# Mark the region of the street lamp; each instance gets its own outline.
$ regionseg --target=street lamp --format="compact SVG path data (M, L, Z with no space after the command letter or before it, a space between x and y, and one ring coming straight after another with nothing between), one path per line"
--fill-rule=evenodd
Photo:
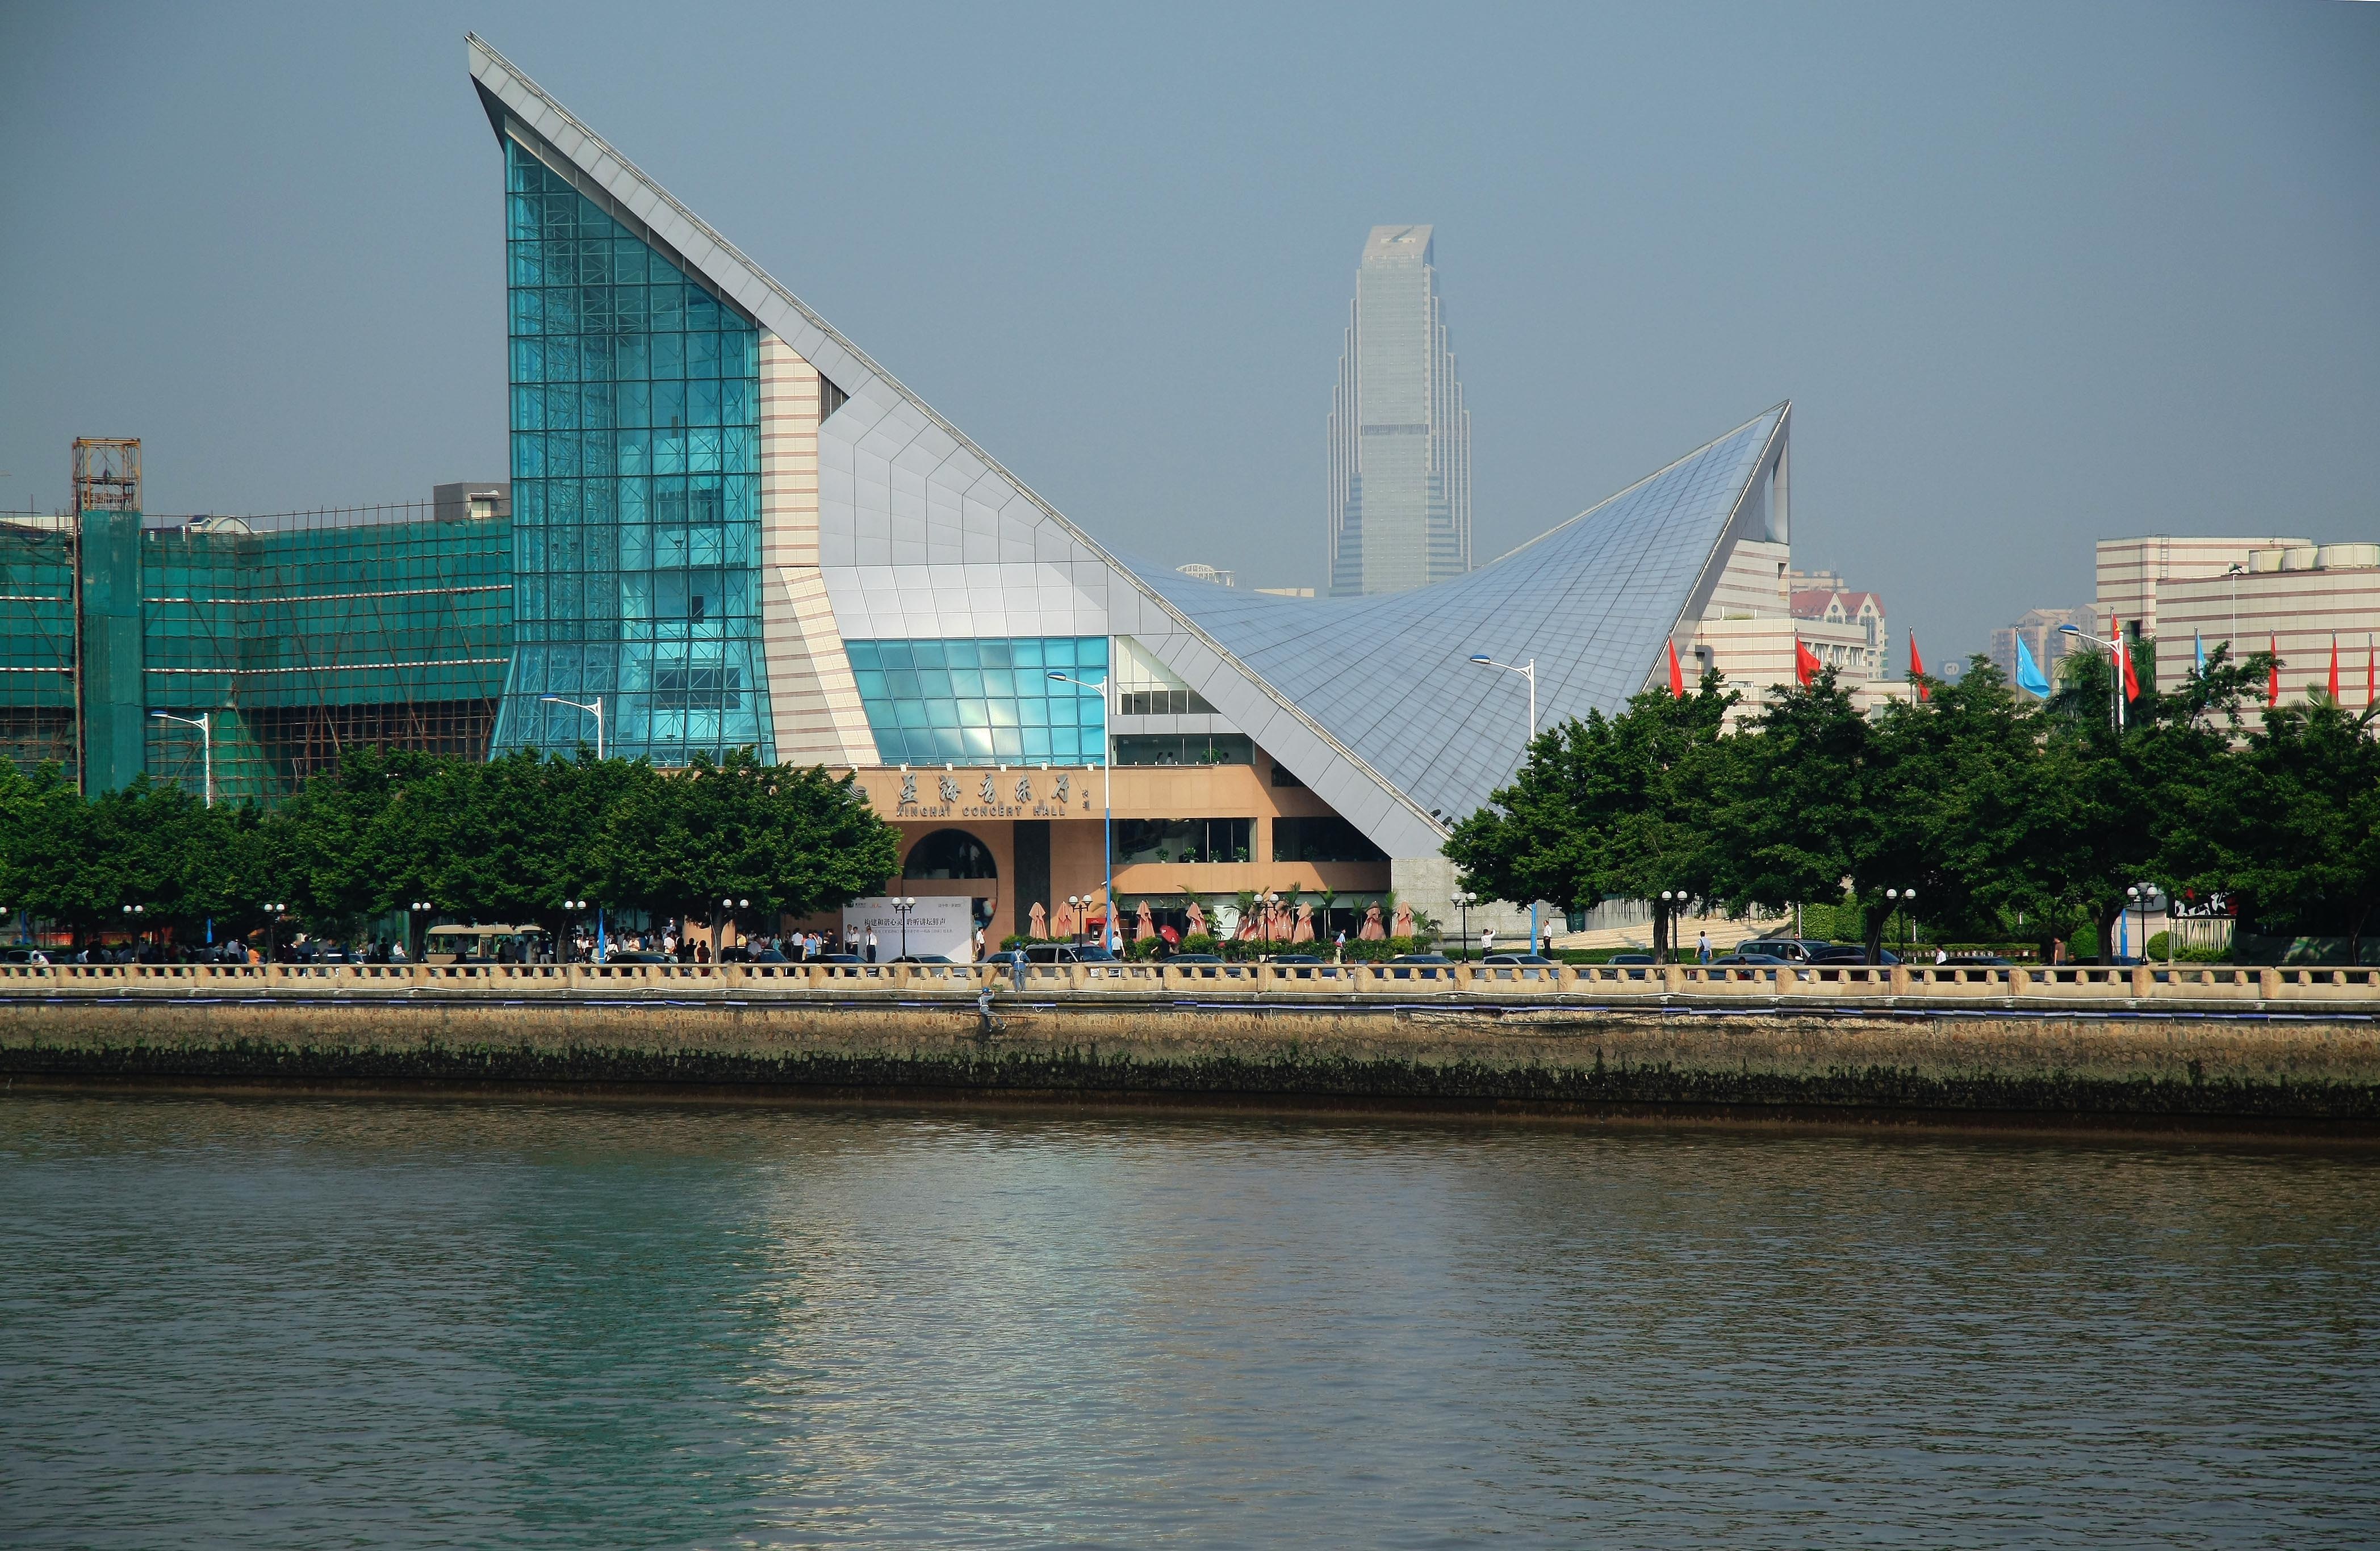
M1675 921L1682 915L1689 901L1688 891L1682 890L1663 890L1660 895L1660 907L1664 923L1659 936L1667 942L1671 963L1675 962L1678 950L1675 940Z
M212 798L211 712L203 712L196 718L188 718L159 710L152 710L152 717L200 728L202 735L202 761L204 776L204 803L211 809Z
M426 962L426 938L427 917L434 908L431 902L419 901L408 904L408 915L418 919L419 926L424 928L424 938L416 954L417 962Z
M1105 934L1113 934L1116 928L1113 889L1113 870L1111 769L1103 733L1100 762L1105 816L1104 832L1106 918ZM1094 684L1077 680L1064 673L1050 672L1046 675L1050 681L1063 683L1103 695L1108 684L1106 678ZM1104 698L1102 698L1102 728L1105 724Z
M1087 902L1083 897L1070 894L1067 899L1072 933L1075 946L1079 947L1083 927L1082 908Z
M2109 652L2114 708L2114 724L2119 733L2125 724L2125 699L2122 666L2118 655L2120 649L2118 643L2091 634L2071 624L2058 626L2058 633L2073 636L2107 648Z
M1898 890L1888 888L1885 892L1889 905L1898 901L1897 907L1901 915L1904 927L1904 961L1908 958L1913 940L1913 903L1917 892L1913 888Z
M282 914L289 908L285 902L270 902L261 906L267 914L268 942L266 963L273 962L277 954L277 925Z
M1468 925L1468 909L1471 904L1478 902L1479 896L1470 891L1457 890L1451 897L1451 903L1461 911L1463 924L1462 934L1463 941L1462 951L1463 961L1467 963L1469 937Z
M1263 935L1269 943L1281 939L1277 936L1281 927L1279 910L1280 897L1276 892L1269 890L1262 895L1263 912Z
M605 757L605 737L602 697L599 695L592 704L573 701L557 695L547 694L539 696L540 701L563 704L591 713L595 717L597 751L599 761Z
M2119 913L2119 957L2129 957L2129 915L2132 909L2144 910L2153 903L2156 893L2155 885L2147 881L2127 888L2128 909ZM2173 944L2171 932L2168 928L2168 968L2170 964Z
M714 963L723 963L724 944L723 923L732 923L735 918L735 911L749 908L749 900L732 897L722 897L720 914L714 916L712 934L712 958Z
M566 916L575 922L577 918L581 917L589 905L589 902L583 898L565 899L561 903ZM565 943L564 948L565 951L568 951L572 944Z
M140 948L145 947L145 931L144 927L145 904L127 904L121 907L128 927L132 932L136 946L134 958L138 959Z
M892 899L892 905L899 917L900 930L900 957L907 958L905 931L909 914L917 906L918 901L915 896L900 896Z
M1472 654L1468 660L1472 663L1514 673L1523 675L1527 683L1527 734L1524 744L1523 759L1524 763L1537 729L1536 685L1534 657L1525 664L1517 666L1499 661L1484 654ZM1530 949L1535 951L1538 939L1538 902L1532 900L1530 903L1531 936Z

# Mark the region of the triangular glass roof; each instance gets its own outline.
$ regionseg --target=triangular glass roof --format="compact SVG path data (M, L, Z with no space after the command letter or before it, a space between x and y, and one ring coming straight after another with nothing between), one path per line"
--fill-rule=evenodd
M1478 807L1519 766L1528 689L1522 677L1470 662L1475 653L1517 665L1536 660L1540 730L1596 708L1609 713L1642 688L1721 543L1788 410L1781 405L1500 559L1458 578L1406 592L1354 599L1293 600L1222 588L1160 568L1135 566L1140 576L1241 661L1291 698L1373 768L1427 807L1456 818Z

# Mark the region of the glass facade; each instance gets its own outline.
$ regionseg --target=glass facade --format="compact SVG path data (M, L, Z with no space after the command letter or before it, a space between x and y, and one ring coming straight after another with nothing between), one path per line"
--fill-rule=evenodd
M1105 697L1101 690L1050 680L1053 671L1093 686L1103 685L1109 670L1109 644L1105 636L1012 638L849 640L844 644L880 757L885 763L1097 765L1106 763Z
M496 747L574 747L594 732L585 713L538 698L550 694L586 703L602 697L609 752L672 767L748 745L772 760L760 641L759 330L520 146L506 140L516 657L496 728Z
M1114 865L1244 863L1249 861L1254 820L1245 817L1178 819L1121 819L1114 822Z

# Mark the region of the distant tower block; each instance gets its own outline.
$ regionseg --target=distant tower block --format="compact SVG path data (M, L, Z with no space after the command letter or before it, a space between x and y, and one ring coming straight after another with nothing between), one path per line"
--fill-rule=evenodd
M77 438L72 444L72 469L73 512L100 511L142 511L140 443L138 438Z

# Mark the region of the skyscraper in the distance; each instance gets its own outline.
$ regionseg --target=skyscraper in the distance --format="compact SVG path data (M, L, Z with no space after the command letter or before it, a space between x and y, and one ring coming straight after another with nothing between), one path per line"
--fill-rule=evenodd
M1436 284L1431 225L1376 225L1365 245L1330 422L1330 458L1329 530L1332 597L1396 592L1460 575L1472 567L1469 425Z

